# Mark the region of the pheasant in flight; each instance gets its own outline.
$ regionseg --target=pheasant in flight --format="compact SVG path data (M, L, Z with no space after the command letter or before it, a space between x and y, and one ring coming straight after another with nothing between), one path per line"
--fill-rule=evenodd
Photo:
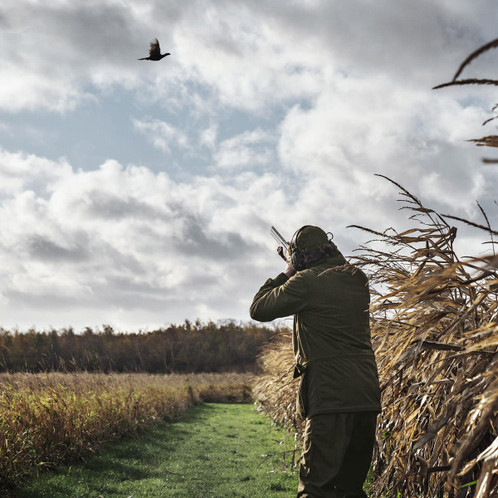
M155 39L150 42L149 57L141 58L137 60L145 60L158 61L167 56L171 54L169 53L161 54L160 51L160 47L159 42L156 37Z

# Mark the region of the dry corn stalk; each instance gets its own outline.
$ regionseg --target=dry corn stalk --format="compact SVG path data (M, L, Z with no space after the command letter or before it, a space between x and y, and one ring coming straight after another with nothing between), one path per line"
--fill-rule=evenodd
M293 428L298 432L303 429L302 420L297 414L295 407L298 384L298 380L293 378L293 374L295 362L291 345L291 334L289 329L279 328L275 333L273 340L266 347L260 357L263 368L263 374L258 377L253 388L253 396L257 401L259 409L270 415L273 420L279 424L288 428Z

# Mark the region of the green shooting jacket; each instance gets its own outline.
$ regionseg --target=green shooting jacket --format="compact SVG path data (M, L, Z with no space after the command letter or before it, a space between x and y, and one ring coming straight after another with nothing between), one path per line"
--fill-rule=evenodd
M302 375L298 398L298 409L303 417L326 413L369 411L381 412L380 393L377 368L370 338L369 315L370 298L367 278L361 270L348 267L342 253L320 261L310 268L299 272L289 279L283 272L274 279L268 279L255 296L249 312L253 319L264 322L294 314L293 345L296 362L296 376Z

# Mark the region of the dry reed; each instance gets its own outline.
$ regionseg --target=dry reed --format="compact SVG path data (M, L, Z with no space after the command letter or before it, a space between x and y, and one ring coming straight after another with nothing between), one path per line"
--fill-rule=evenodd
M458 496L475 496L480 498L498 496L498 297L498 258L493 253L486 257L459 259L452 247L458 230L447 223L446 217L424 207L417 198L397 184L408 209L414 213L415 227L400 233L391 228L383 232L358 227L377 236L353 260L369 274L372 290L372 338L379 368L382 392L383 412L379 418L377 447L374 457L373 497L384 497L399 490L402 496ZM295 420L294 401L297 384L291 380L292 353L289 338L281 337L280 349L267 350L262 357L265 370L254 391L264 410L276 420L302 431L302 421ZM486 224L468 223L488 231L494 248L493 233L486 219Z
M466 67L474 60L484 53L490 50L498 47L498 38L483 45L473 52L462 62L454 76L452 80L448 82L436 86L432 89L437 89L455 85L465 85L469 84L488 85L498 85L498 81L490 79L482 79L470 78L463 80L459 80L457 79L460 75L465 67Z
M498 147L498 136L494 135L493 135L482 137L478 139L471 139L470 141L474 142L479 146Z
M487 43L480 47L469 55L461 64L454 76L453 81L457 80L458 77L466 66L467 66L475 59L485 52L494 48L498 48L498 38Z
M455 86L472 84L479 85L489 85L498 86L498 80L470 78L461 80L457 79L465 68L474 60L484 53L490 50L498 47L498 38L483 45L469 55L461 64L451 81L433 87L433 89L439 89L451 86ZM498 136L493 135L471 140L479 146L498 147ZM498 160L494 159L484 158L482 161L487 164L496 164ZM497 118L496 116L484 121L483 126ZM495 105L492 110L494 111L497 109L498 105Z
M439 89L451 86L474 85L483 85L498 86L498 80L488 79L469 78L469 79L460 80L443 83L432 88L435 89Z
M273 339L261 354L260 359L263 369L263 373L257 377L253 389L253 394L260 410L266 413L277 423L288 428L292 428L298 433L304 429L303 421L297 414L295 408L297 391L299 383L298 379L293 379L295 361L291 344L291 331L286 328L277 328Z
M47 374L0 374L0 489L15 486L23 479L36 474L43 469L52 469L92 454L99 450L104 443L127 434L134 434L147 424L162 419L175 419L193 405L205 401L247 401L251 399L250 376L245 374L150 375L146 374L101 374L79 373L71 374L51 373Z

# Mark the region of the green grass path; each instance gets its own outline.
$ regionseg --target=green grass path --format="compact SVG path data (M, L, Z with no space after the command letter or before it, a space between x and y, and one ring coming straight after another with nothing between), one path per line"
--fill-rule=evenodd
M123 440L110 444L104 452L90 459L84 464L71 467L61 473L42 476L17 492L14 496L20 498L64 497L107 498L113 497L128 498L145 497L149 498L184 497L195 498L214 497L218 498L231 497L294 497L297 487L297 475L281 468L283 451L293 449L293 440L280 429L272 427L268 418L256 412L253 405L241 404L205 404L192 409L180 422L170 423L162 422L150 428L140 438ZM286 455L285 464L289 468L291 457ZM262 456L277 453L273 458Z

